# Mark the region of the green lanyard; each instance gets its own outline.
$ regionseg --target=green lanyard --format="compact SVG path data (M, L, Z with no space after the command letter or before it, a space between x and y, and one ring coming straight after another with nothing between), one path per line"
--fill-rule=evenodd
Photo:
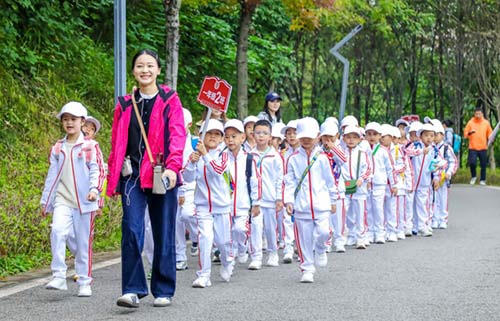
M302 174L299 182L294 192L294 198L296 198L298 193L305 178L318 157L320 152L316 152L311 161Z
M271 149L271 147L268 147L264 152L261 157L259 154L259 160L257 162L257 167L259 168L261 167L261 163L264 158L269 152Z

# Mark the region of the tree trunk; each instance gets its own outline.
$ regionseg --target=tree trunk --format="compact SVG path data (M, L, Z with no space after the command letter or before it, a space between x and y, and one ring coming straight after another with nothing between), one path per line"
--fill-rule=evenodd
M236 59L237 69L237 112L238 118L242 119L247 116L248 110L248 59L247 55L248 49L248 40L252 16L255 11L257 5L257 1L252 1L240 0L240 11L239 34Z
M177 87L178 65L178 57L180 33L179 32L179 13L182 0L164 0L164 6L166 18L166 37L165 42L166 58L166 62L165 83L175 91Z
M313 35L312 68L312 77L311 82L312 80L311 99L311 117L318 119L319 115L318 89L319 84L318 83L318 57L320 53L319 50L319 32L316 31Z

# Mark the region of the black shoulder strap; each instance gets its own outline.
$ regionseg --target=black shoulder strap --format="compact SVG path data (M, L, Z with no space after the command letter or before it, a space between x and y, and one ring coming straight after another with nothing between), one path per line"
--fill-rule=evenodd
M118 100L120 104L122 111L125 111L125 109L132 105L132 99L130 99L127 101L126 101L124 96L118 96Z
M159 94L162 99L162 100L166 102L175 92L175 90L171 89L170 91L166 92L160 86L159 90Z
M247 187L248 192L250 201L250 205L252 203L251 194L251 185L250 181L252 174L252 170L253 156L251 153L247 153L246 163L246 167L245 171Z

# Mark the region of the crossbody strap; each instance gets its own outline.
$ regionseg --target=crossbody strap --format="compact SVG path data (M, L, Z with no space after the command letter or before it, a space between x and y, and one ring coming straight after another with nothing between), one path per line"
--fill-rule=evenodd
M359 178L360 162L361 150L358 150L357 168L356 173L356 179L360 179Z
M296 198L297 195L300 190L302 184L305 178L310 170L312 166L315 162L319 155L319 152L316 152L308 166L307 166L302 174L299 182L294 192L294 197Z
M141 132L142 135L145 143L148 156L151 163L154 166L155 163L153 157L147 137L143 123L142 118L138 109L137 104L135 98L135 93L137 89L134 85L132 93L132 101L135 113L138 120Z

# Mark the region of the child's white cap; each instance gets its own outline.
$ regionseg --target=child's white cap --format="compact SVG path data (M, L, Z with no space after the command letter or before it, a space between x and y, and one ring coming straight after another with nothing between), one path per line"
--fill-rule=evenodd
M224 130L226 130L228 128L234 128L239 131L239 132L244 133L244 128L243 124L240 120L236 119L229 119L224 125Z
M381 132L381 125L377 122L371 122L367 124L365 128L365 131L372 130L380 134Z
M208 132L212 130L216 130L220 131L223 136L224 134L224 127L221 121L220 121L216 119L209 119L206 132ZM201 134L204 126L204 124L206 122L202 122L199 133L200 132Z
M334 136L338 134L338 122L335 118L331 117L330 117L325 120L325 122L321 124L320 129L320 136L328 135L330 136Z
M380 133L382 137L387 136L393 136L393 126L392 126L388 124L382 124Z
M290 120L287 124L286 126L281 129L281 133L282 135L286 135L286 131L290 128L297 129L297 126L298 120Z
M344 128L343 133L345 135L353 133L356 134L361 137L361 135L360 128L354 125L348 125L348 126Z
M281 133L282 129L286 126L283 123L279 122L272 126L272 131L271 136L274 138L279 138L282 140L284 139L284 135Z
M183 114L185 126L186 127L193 121L191 112L188 109L184 108L183 109Z
M243 122L243 126L246 126L247 124L252 122L255 123L259 120L259 118L255 116L251 115L245 118Z
M396 138L401 138L401 133L398 127L392 126L393 132L392 136Z
M97 134L101 127L101 125L99 121L95 118L91 116L87 116L85 119L85 122L89 122L95 125L95 129L96 127L95 134Z
M435 132L435 130L434 126L430 123L425 123L427 124L423 124L419 130L417 132L417 136L420 137L422 133L422 132L426 131L430 131Z
M314 118L310 117L306 117L301 119L297 122L297 139L304 138L310 138L314 139L318 137L319 132L320 132L318 123Z
M408 132L418 132L420 128L421 128L423 124L419 121L415 121L410 124Z
M341 127L350 126L359 126L358 120L353 116L352 115L348 115L344 117L341 122Z
M424 124L431 123L432 125L432 119L430 117L426 116L424 118Z
M434 129L436 133L440 133L444 135L445 131L445 130L441 122L439 121L438 123L434 124Z
M395 126L398 127L401 125L404 125L406 127L410 126L409 125L408 121L407 121L404 119L401 118L397 120L396 119Z
M87 116L87 110L81 103L72 101L63 106L61 110L57 115L57 117L60 121L63 114L67 113L77 117L81 117L86 118Z

